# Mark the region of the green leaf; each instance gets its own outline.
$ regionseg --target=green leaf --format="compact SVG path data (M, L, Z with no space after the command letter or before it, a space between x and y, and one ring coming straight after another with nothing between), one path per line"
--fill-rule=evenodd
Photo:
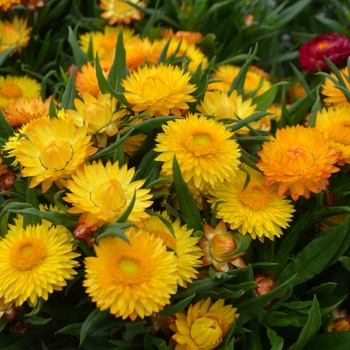
M3 64L6 60L9 55L13 52L19 48L23 47L24 46L17 45L15 46L14 46L4 51L0 54L0 66L3 65Z
M74 62L78 68L80 70L82 66L86 64L89 60L88 56L87 55L81 48L78 43L76 39L73 31L71 27L69 25L68 27L68 41L72 49L74 58Z
M346 256L343 256L339 258L339 260L344 268L349 272L350 272L350 257Z
M350 332L346 331L342 332L336 332L328 333L317 335L312 338L310 342L306 344L305 349L310 350L350 350Z
M108 224L103 226L103 232L97 236L96 240L96 244L97 243L103 238L110 236L118 237L130 244L129 240L128 239L123 230L128 227L135 226L135 224L131 223L117 223L119 222Z
M311 295L316 294L321 294L330 295L333 291L337 285L337 283L333 282L326 282L314 287L309 291L306 293Z
M349 37L350 37L350 30L346 29L347 27L343 24L333 19L325 17L324 15L319 15L315 16L315 18L322 23L329 27L332 31L340 33Z
M228 92L229 97L233 91L237 89L238 95L243 95L243 88L246 75L249 68L249 67L255 58L257 52L258 46L256 43L254 50L250 49L248 53L248 57L246 61L242 67L241 67L240 71L233 81L231 86Z
M266 111L272 104L275 99L278 89L279 86L288 84L288 82L280 82L278 83L273 85L270 89L266 91L262 94L253 98L252 105L257 103L256 110L262 111Z
M131 136L150 132L151 130L155 129L165 123L172 120L179 119L183 119L182 117L174 116L162 116L164 117L160 117L148 119L142 122L135 125L133 125L133 130L131 134Z
M271 291L263 295L249 300L244 302L237 306L238 308L238 312L240 316L237 321L239 326L243 325L256 315L259 311L261 309L269 302L274 299L281 297L287 290L291 288L293 280L297 276L293 276L281 284Z
M151 216L155 216L159 218L167 228L173 237L176 239L176 237L174 229L172 225L165 217L158 213L153 211L154 210L146 210L146 214L147 213Z
M117 223L125 223L127 220L132 211L135 204L136 198L136 190L135 188L133 196L127 208L123 214L118 218Z
M272 114L268 112L258 112L244 119L238 120L239 121L234 120L235 124L234 124L228 128L231 132L234 132L240 129L245 126L246 126L251 122L260 120L262 117Z
M178 312L182 311L183 310L187 307L195 296L196 295L195 293L193 294L174 305L166 306L163 310L159 312L160 315L165 317L169 316L174 315Z
M45 300L43 298L39 298L38 301L37 305L35 306L29 314L25 314L24 316L29 318L37 315L41 310L45 303Z
M173 163L173 170L174 182L176 190L178 197L179 206L183 219L190 229L191 228L197 230L202 230L201 218L200 213L197 207L192 195L182 177L181 171L175 155L174 154Z
M305 79L302 73L291 63L290 64L294 73L301 85L304 89L306 92L306 93L311 100L314 100L313 96L309 88L308 84Z
M298 273L298 275L293 282L293 286L300 284L312 278L324 270L329 264L349 234L349 224L350 216L348 216L343 223L331 230L326 231L325 234L313 240L304 248L278 277L277 282L282 281Z
M237 245L237 249L232 253L232 255L236 255L243 252L247 251L249 247L252 240L251 236L247 234L245 235L243 235L237 232L231 232L231 236L232 236L234 240Z
M33 317L26 319L25 320L25 324L30 324L38 326L42 326L47 324L53 319L51 318L45 319L45 318L38 316L33 316Z
M55 333L57 334L66 334L70 335L79 336L80 334L83 323L83 322L79 323L73 323L66 326L60 329Z
M121 29L118 36L118 38L115 53L114 61L108 75L108 84L117 92L123 94L124 90L121 84L121 82L127 75L126 57L126 53L125 48L123 42L123 34Z
M321 315L318 302L316 296L314 296L313 303L309 311L308 318L306 323L302 329L299 335L297 342L292 345L288 350L300 350L304 349L305 345L313 338L318 331L321 325Z
M271 346L271 350L282 350L284 345L284 340L283 338L278 336L276 332L267 326L266 327L267 331L267 335L270 341Z
M74 75L74 70L73 68L67 84L65 88L65 90L62 96L62 101L60 107L60 109L75 109L74 102L75 97L76 99L75 82Z
M4 116L1 110L0 111L0 128L6 133L7 139L10 136L12 136L14 132L14 130L10 125L7 120Z
M82 345L85 340L87 336L95 331L97 326L100 321L104 320L110 315L110 311L109 310L99 311L101 310L97 308L91 312L88 317L84 321L80 331L80 346Z
M319 96L312 107L310 115L308 122L308 126L311 127L315 127L316 123L317 112L322 110L322 105L320 97Z

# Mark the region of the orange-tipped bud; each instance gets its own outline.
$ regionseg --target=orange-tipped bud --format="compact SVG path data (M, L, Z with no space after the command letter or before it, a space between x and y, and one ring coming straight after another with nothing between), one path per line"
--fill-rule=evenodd
M254 287L256 295L259 296L264 295L268 293L276 287L276 284L272 275L270 274L266 277L261 275L257 275L254 279L255 283L256 281L256 286Z

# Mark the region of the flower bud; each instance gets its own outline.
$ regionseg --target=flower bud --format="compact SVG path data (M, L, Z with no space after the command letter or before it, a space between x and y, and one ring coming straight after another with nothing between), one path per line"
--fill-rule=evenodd
M218 320L213 317L202 317L195 320L191 328L190 333L191 337L195 343L199 348L203 348L204 345L206 350L214 349L221 344L223 334L222 329Z
M350 315L346 315L348 316L336 318L327 328L327 332L331 332L348 331L350 330Z
M256 281L256 286L254 287L256 295L259 296L260 296L264 295L268 293L276 287L276 284L272 275L270 274L266 277L261 275L257 275L254 279L255 283Z

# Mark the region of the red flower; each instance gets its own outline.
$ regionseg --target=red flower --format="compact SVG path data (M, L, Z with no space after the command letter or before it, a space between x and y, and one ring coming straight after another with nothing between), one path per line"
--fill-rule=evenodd
M337 66L345 63L350 53L350 41L347 36L337 33L329 33L322 35L320 35L308 41L301 46L299 53L299 61L302 68L309 72L318 71L318 69L325 70L329 70L329 66L324 59L324 55L331 60Z

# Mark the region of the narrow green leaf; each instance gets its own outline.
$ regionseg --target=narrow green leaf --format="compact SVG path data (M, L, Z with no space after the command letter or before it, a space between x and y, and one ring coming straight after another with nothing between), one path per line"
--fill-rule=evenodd
M0 111L0 128L5 132L7 137L12 136L14 132L14 130L10 125L7 120L4 116L1 110Z
M76 39L73 31L71 27L69 25L68 27L68 41L72 49L74 58L74 61L78 68L79 69L89 61L89 59L87 55L81 48L78 43Z
M15 46L14 46L4 51L0 54L0 66L3 65L3 64L6 60L10 54L19 48L23 47L24 46L17 45Z
M350 32L344 24L337 21L333 19L325 17L324 15L318 15L314 17L322 23L329 27L332 31L340 33L349 37L350 37Z
M123 214L118 218L117 223L125 223L127 220L133 209L136 199L136 190L135 188L134 193L132 199L129 204L127 208Z
M308 85L302 73L291 63L290 64L294 73L301 85L304 89L305 90L307 95L313 100L313 97L310 90Z
M99 311L101 310L97 308L91 312L88 317L84 321L80 331L80 346L82 345L88 335L93 333L96 329L97 324L101 321L105 319L110 315L110 311L109 310Z
M163 310L159 312L160 315L165 317L169 316L174 315L178 312L182 311L183 310L187 307L195 296L196 295L195 293L193 294L174 305L166 306Z
M240 233L236 232L232 232L231 234L234 239L235 243L237 244L237 248L232 254L232 255L236 255L243 252L248 250L249 247L252 240L251 236L247 234L243 235Z
M266 327L267 331L267 335L270 341L271 346L271 350L282 350L284 345L284 340L283 338L278 336L276 332L267 326Z
M176 237L174 229L172 225L165 217L158 213L151 210L146 210L147 213L151 216L155 216L159 218L164 224L167 228L173 237L176 239Z
M182 177L181 171L179 165L177 161L176 156L174 156L173 163L173 168L174 182L176 189L178 197L179 206L182 216L188 227L197 230L202 230L201 217L192 195Z
M76 98L75 84L74 73L74 69L73 69L69 78L64 92L62 96L62 103L61 101L60 109L75 109L74 103L74 99Z
M344 268L349 272L350 272L350 257L346 256L343 256L339 258L339 260Z
M157 0L153 11L151 16L148 20L146 24L143 29L142 33L142 37L146 37L148 34L150 30L154 25L158 18L158 11L160 0Z
M278 89L279 86L289 84L286 82L280 82L278 83L273 85L269 90L265 91L262 95L256 96L253 98L252 105L256 103L256 110L262 111L266 111L272 104L275 99Z
M208 9L204 12L204 14L203 19L204 19L215 13L222 8L235 2L237 0L225 0L217 3L215 3Z
M52 319L53 318L49 318L47 319L39 316L35 316L30 318L29 318L25 320L25 324L30 324L38 326L42 326L48 324Z
M322 110L322 105L320 97L319 96L312 107L310 115L308 122L308 126L313 127L315 127L316 123L317 112Z
M79 323L73 323L66 326L60 329L55 333L57 334L66 334L70 335L79 336L80 334L83 323L83 322Z
M302 329L299 335L297 342L292 345L288 350L300 350L304 349L305 345L313 338L318 331L321 325L321 315L318 302L316 296L314 296L313 303L309 311L308 318L306 323Z
M254 121L258 121L259 120L263 117L272 114L268 112L258 112L244 119L239 120L234 124L228 128L233 132L234 132Z
M158 59L158 64L163 63L165 63L167 59L167 53L170 43L172 39L171 36L167 41L167 42L163 48L160 55Z
M305 346L305 350L350 350L350 332L346 331L342 332L336 332L321 334L317 335L310 340Z

